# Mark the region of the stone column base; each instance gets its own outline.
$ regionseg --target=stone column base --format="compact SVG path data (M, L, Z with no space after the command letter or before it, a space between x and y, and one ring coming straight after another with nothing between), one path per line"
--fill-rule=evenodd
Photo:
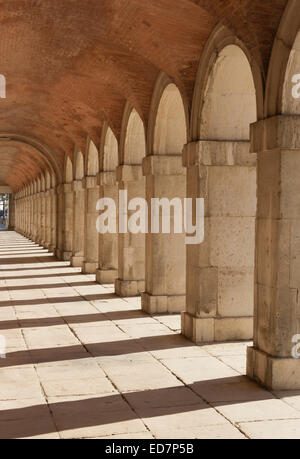
M292 358L276 358L250 346L247 351L247 376L270 390L300 390L300 360Z
M207 343L233 341L247 341L253 339L253 317L219 318L197 318L185 312L182 315L182 334L195 343Z
M100 284L114 284L116 279L118 276L118 270L114 269L107 270L99 269L96 272L96 282L98 282Z
M186 295L170 296L154 296L147 293L142 293L142 310L150 314L171 313L175 314L176 313L181 313L185 309L186 305Z
M115 291L116 295L117 295L124 298L125 297L134 297L138 296L143 292L145 291L145 280L131 281L125 281L120 279L116 279L115 284Z
M85 262L83 266L83 272L87 274L96 274L97 269L99 265L99 263L87 262Z
M59 260L64 261L71 261L72 256L72 252L63 251L60 249L56 249L56 256Z
M73 256L71 259L71 266L76 268L79 267L77 268L82 268L84 263L84 257L82 256Z
M44 241L43 246L45 249L49 250L51 243L49 242L45 242Z

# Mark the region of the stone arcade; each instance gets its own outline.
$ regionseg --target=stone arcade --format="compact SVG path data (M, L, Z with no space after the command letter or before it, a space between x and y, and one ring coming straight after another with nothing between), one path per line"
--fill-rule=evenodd
M21 436L102 437L120 435L142 438L191 437L235 438L280 435L288 437L300 431L300 398L295 391L300 389L300 360L295 353L300 327L300 109L299 87L300 63L300 0L222 0L75 0L11 1L1 3L1 35L0 70L5 79L5 98L0 98L0 192L9 194L8 231L0 233L1 286L0 333L7 340L6 359L0 360L0 436ZM116 232L97 232L100 199L118 203L119 193L126 192L129 201L139 198L147 200L149 228L153 224L152 199L177 200L183 207L186 199L204 199L205 239L197 244L186 244L184 232L126 232L116 226Z

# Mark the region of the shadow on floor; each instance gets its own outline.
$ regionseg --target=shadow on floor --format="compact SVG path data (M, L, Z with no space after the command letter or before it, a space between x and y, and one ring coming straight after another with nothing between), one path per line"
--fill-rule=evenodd
M198 424L201 419L203 410L210 410L210 405L200 398L202 391L214 390L223 392L225 399L235 393L239 396L233 401L222 401L214 403L216 407L245 403L252 399L253 401L273 399L272 394L260 388L254 383L250 383L245 377L237 376L238 377L225 378L195 383L187 387L182 386L136 392L126 393L122 396L118 394L95 396L82 400L75 400L49 402L49 405L55 424L60 431L68 431L67 436L73 437L72 431L78 429L85 429L123 422L129 422L142 418L153 423L153 418L163 417L160 421L167 434L168 428L168 417L164 426L164 417L176 414L191 414L197 410L199 418ZM42 404L23 408L3 410L0 414L0 438L19 438L50 434L56 432L47 405ZM222 425L226 421L214 412L214 423Z

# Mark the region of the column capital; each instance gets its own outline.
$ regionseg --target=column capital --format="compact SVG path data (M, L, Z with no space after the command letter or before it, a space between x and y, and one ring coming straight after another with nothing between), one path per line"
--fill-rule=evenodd
M65 184L61 184L56 187L56 190L57 194L65 193L69 193L73 191L73 184L71 183L67 183Z
M99 186L97 183L97 177L95 176L87 176L82 179L83 184L83 188L86 189L91 189L98 188Z
M102 186L107 185L115 185L116 183L116 173L112 171L110 172L104 172L104 171L97 174L97 185Z
M74 192L77 191L82 191L84 190L83 181L84 180L74 180L72 184L72 188Z
M251 152L260 152L278 149L283 149L287 150L300 149L300 116L294 115L295 116L287 115L279 115L259 121L251 125Z
M119 182L126 182L124 183L140 181L143 177L143 173L142 166L140 165L122 165L117 168L116 173L116 180Z
M143 176L181 176L186 174L186 170L183 166L182 159L182 155L152 155L144 158L142 165L143 171Z
M250 153L250 142L246 141L227 141L205 140L197 141L185 145L183 152L183 163L184 167L205 166L242 166L249 167L256 166L257 157L256 154Z

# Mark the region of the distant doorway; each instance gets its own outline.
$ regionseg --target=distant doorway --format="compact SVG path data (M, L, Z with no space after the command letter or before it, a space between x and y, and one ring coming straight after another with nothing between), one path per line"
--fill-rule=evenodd
M7 194L0 194L0 230L3 231L7 230L8 229L9 221L9 195Z

